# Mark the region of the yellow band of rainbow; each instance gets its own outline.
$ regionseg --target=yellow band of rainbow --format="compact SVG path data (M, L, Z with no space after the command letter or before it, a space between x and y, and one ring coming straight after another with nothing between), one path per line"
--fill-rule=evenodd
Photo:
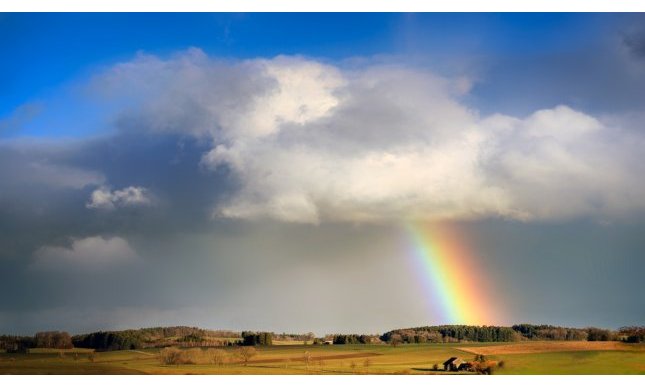
M490 297L486 284L483 279L486 274L479 268L471 253L465 248L458 235L448 228L411 223L406 223L406 229L413 246L412 253L422 272L420 276L425 283L427 296L432 298L429 303L436 307L438 302L440 317L434 316L435 321L444 324L457 324L478 325L491 324L500 319L499 305Z

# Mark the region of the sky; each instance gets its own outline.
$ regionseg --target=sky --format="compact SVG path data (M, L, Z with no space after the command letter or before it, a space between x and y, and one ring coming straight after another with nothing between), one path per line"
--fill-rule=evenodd
M380 333L397 328L454 323L510 325L521 322L614 328L645 323L645 186L642 154L645 144L645 17L641 14L363 14L291 13L251 14L0 14L0 161L0 333L27 334L45 330L64 330L74 333L156 326L187 325L218 329L329 333Z

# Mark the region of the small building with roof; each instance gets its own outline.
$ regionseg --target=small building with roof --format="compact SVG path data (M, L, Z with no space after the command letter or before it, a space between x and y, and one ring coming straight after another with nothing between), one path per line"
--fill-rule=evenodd
M444 371L457 371L462 363L464 363L463 360L457 357L451 357L443 363L444 369Z

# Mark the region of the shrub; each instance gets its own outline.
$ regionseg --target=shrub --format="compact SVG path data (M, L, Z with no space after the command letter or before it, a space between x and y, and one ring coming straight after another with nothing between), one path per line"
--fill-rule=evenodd
M168 365L191 364L209 364L213 362L213 356L211 352L203 350L199 348L192 348L184 351L174 347L169 347L161 350L160 353L160 359L162 364Z
M206 352L199 348L190 348L192 349L185 350L180 357L182 364L205 364L209 362L206 356Z
M475 359L476 362L485 362L487 360L485 355L481 354L476 354Z
M501 367L499 363L495 361L489 361L483 360L485 361L475 361L471 363L471 370L480 374L488 375L492 375L497 367Z
M206 352L206 356L210 363L218 366L222 366L227 362L228 358L228 354L225 350L209 348Z
M251 358L257 354L257 350L253 347L243 346L244 347L239 347L236 352L236 355L244 364L246 366Z
M168 347L161 350L159 355L162 364L169 365L174 365L181 364L182 351L176 348L172 347Z

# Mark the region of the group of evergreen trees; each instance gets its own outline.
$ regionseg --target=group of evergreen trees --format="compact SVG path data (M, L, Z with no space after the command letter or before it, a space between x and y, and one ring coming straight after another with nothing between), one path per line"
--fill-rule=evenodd
M516 334L512 328L496 326L479 326L457 325L443 325L441 326L430 326L406 329L400 329L387 332L381 336L381 340L394 344L399 343L413 343L467 341L482 342L506 342L515 340Z
M399 343L451 342L467 341L476 342L505 342L523 340L537 340L606 341L618 339L633 342L643 341L642 337L644 329L640 327L630 327L622 328L623 334L618 333L605 329L591 327L587 328L572 328L549 325L517 324L511 327L491 326L448 325L438 326L431 326L393 330L382 335L381 340L394 344Z
M561 340L576 341L587 340L588 334L586 329L561 327L549 325L517 324L512 326L513 329L522 335L522 337L532 340Z
M242 334L242 346L252 346L261 345L265 346L268 345L272 345L273 333L269 332L255 332L244 331Z
M591 327L587 328L573 328L548 325L516 324L512 328L524 337L531 340L545 340L588 341L607 341L616 339L615 333L609 330Z
M74 336L72 339L75 347L84 348L92 348L98 351L125 350L138 349L143 348L144 336L141 330L125 330L127 331L109 332L96 332L88 334Z
M368 335L348 334L337 334L332 336L333 344L370 344L374 342L377 337Z

